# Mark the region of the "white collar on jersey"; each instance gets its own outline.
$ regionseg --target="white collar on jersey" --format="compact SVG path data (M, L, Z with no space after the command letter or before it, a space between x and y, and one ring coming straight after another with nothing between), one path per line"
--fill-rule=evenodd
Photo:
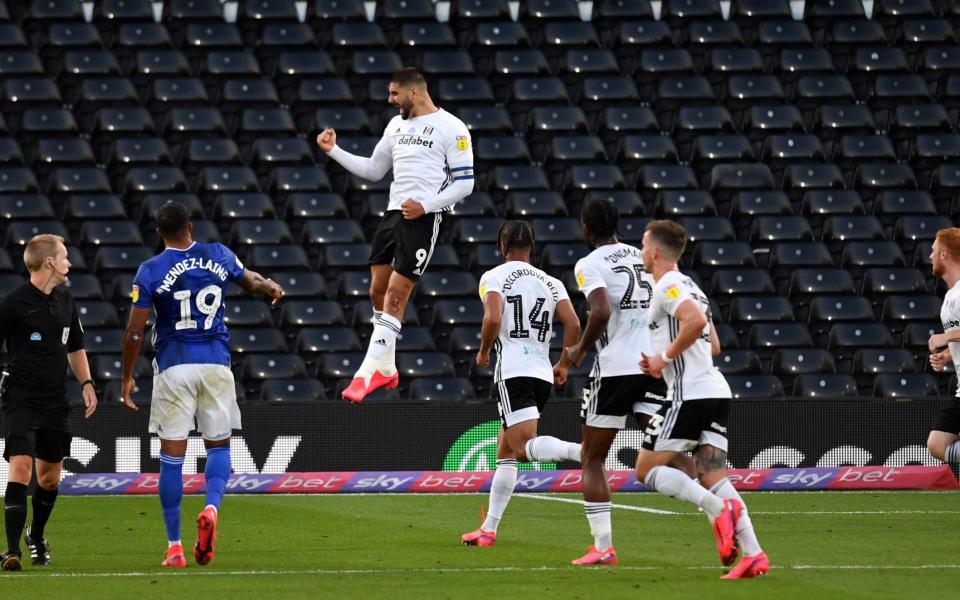
M190 246L184 249L165 247L164 251L170 250L175 251L185 252L188 251L193 248L193 246L198 242L194 241L193 241Z

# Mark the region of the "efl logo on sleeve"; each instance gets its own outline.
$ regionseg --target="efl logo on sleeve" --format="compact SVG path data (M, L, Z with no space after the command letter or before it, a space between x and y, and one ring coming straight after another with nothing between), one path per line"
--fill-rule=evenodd
M482 300L485 296L487 291L487 284L484 282L482 282L479 288L479 295Z
M585 283L585 278L582 272L578 272L577 274L576 272L576 281L580 290L583 290Z
M456 148L460 151L466 151L469 147L469 140L468 136L456 136Z
M678 298L680 294L679 288L675 285L670 287L666 291L666 295L669 299L674 300Z
M139 287L138 285L134 285L132 286L131 297L133 302L135 303L138 301L139 297Z

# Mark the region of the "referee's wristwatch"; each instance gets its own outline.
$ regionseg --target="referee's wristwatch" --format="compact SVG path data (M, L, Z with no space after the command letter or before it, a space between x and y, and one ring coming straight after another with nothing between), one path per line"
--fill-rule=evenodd
M81 389L83 389L86 385L90 384L96 394L97 388L95 383L93 379L89 379L84 381L83 381L81 385Z

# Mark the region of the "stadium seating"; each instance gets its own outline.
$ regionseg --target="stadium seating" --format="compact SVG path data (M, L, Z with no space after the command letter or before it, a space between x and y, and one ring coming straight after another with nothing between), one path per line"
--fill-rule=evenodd
M960 218L960 57L954 28L959 24L944 2L875 2L869 14L860 1L804 2L800 21L786 1L736 0L722 10L719 2L594 2L589 16L573 1L523 0L516 9L503 0L459 0L446 15L428 0L381 0L373 5L372 22L360 0L315 0L299 15L291 2L244 3L230 22L219 0L170 0L156 17L149 2L109 0L85 15L79 2L23 3L0 28L0 296L21 282L23 244L38 232L63 234L73 263L70 288L79 301L96 376L114 398L120 327L129 309L129 283L138 265L159 250L151 216L167 200L183 201L192 212L196 239L229 243L245 263L283 283L288 296L278 308L231 289L224 306L238 375L249 402L292 403L334 398L355 367L370 329L368 253L376 225L386 208L389 183L356 180L316 148L312 137L325 126L336 127L342 147L368 156L394 110L386 105L386 76L400 64L422 67L437 102L465 121L473 136L477 181L474 193L445 216L440 239L407 313L398 355L406 383L380 400L464 401L487 397L489 373L473 364L482 309L476 294L478 278L501 261L494 239L504 219L529 219L539 241L533 262L562 280L583 315L572 268L587 253L577 216L585 198L611 198L621 214L620 238L637 245L650 218L678 219L691 235L681 266L704 285L724 351L717 360L738 397L918 397L945 392L947 375L928 373L924 347L930 332L938 330L941 287L929 273L930 246L935 232Z

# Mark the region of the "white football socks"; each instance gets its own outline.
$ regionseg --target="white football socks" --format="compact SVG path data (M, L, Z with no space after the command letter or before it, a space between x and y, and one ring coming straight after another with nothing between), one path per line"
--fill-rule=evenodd
M609 500L605 502L584 502L584 507L587 519L593 536L595 541L594 546L599 551L607 550L612 547L611 503Z
M397 371L395 354L396 352L396 339L394 339L394 343L390 344L386 352L382 357L378 366L378 368L382 375L391 376ZM374 316L373 323L375 324L382 315L383 311L374 310Z
M374 328L371 336L366 356L354 377L363 377L368 382L374 371L379 368L384 372L381 361L391 348L395 346L396 338L401 329L401 322L388 314L384 313L375 318ZM383 373L391 376L392 373Z
M516 459L497 459L496 464L496 469L491 484L487 515L480 529L490 532L496 532L504 511L512 495L517 481L518 464Z
M667 466L657 466L649 471L644 481L647 486L661 493L690 503L700 507L709 515L711 521L717 518L723 509L723 499L712 493L699 484L696 480L692 479L680 470Z
M947 446L944 452L944 462L948 464L955 464L960 463L960 440Z
M747 508L740 495L729 480L725 478L710 488L710 492L723 499L734 500L739 500L743 506L741 515L737 522L736 535L745 556L753 556L762 552L761 548L754 530L751 519L747 511Z
M535 462L568 460L577 462L581 462L581 445L576 443L567 442L551 436L538 436L529 440L525 446L525 451L528 461Z

